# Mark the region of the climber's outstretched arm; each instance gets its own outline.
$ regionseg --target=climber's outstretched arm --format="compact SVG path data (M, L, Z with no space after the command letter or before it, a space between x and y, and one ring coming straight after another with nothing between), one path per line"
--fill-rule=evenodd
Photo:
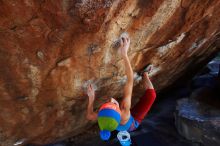
M124 87L124 95L121 105L122 115L124 111L125 117L131 116L130 115L131 99L132 95L133 83L133 71L127 54L130 44L130 38L128 37L123 37L121 40L121 45L120 49L122 58L123 58L125 69L125 73L127 77L127 81Z
M92 121L97 120L97 114L98 113L94 112L94 104L95 96L95 92L91 84L90 84L87 89L87 94L89 98L89 100L87 108L87 116L86 116L88 120L94 120Z

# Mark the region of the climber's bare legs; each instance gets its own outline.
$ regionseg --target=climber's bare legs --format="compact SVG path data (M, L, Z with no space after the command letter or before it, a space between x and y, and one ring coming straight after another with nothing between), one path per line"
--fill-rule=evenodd
M143 75L143 83L144 87L146 90L149 89L154 89L152 82L150 80L148 72L144 72Z
M144 95L140 98L139 102L132 108L131 113L134 118L134 119L140 123L142 122L142 121L149 111L156 98L156 93L154 89L153 84L151 82L149 77L148 72L144 72L143 75L143 83L145 90L146 90Z

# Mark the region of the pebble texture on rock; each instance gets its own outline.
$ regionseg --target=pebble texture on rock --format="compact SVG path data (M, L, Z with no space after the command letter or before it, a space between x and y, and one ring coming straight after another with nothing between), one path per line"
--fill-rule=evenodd
M87 102L87 98L82 90L89 81L96 85L97 89L97 93L96 108L109 97L120 97L122 94L122 87L125 81L122 60L114 47L114 43L123 31L129 32L131 39L131 46L129 51L129 55L134 71L137 72L147 64L152 63L154 67L151 77L158 91L170 85L187 71L192 69L206 59L214 52L218 49L220 34L220 0L55 0L0 0L0 112L0 142L2 146L19 145L29 143L44 144L79 134L91 125L85 118L85 111ZM138 95L141 91L134 88L134 92ZM136 81L135 86L139 85Z

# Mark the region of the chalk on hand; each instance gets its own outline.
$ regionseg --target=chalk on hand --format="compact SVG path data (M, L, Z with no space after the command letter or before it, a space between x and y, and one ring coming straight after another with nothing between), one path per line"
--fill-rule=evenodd
M120 36L119 40L120 39L129 37L129 34L127 32L123 32Z
M96 85L93 81L94 80L89 80L85 82L82 87L85 94L87 94L87 90L89 85L91 85L95 92L97 90L97 86Z
M126 32L123 32L117 40L113 42L112 46L114 49L118 49L120 46L120 42L122 38L130 37L128 36L130 35Z

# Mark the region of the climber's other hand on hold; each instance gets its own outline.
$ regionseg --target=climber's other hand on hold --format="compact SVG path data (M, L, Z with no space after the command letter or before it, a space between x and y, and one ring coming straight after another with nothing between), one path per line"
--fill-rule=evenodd
M95 92L93 87L92 84L89 84L87 88L87 94L89 98L89 102L94 102L95 98Z
M127 57L127 53L130 45L130 40L129 36L123 36L120 40L120 46L119 50L120 48L120 53L122 57Z
M91 121L97 120L97 114L98 113L94 112L94 107L93 106L95 98L95 92L94 88L92 84L89 84L87 88L87 94L89 98L89 100L87 108L87 115L86 116L88 120L93 120Z

